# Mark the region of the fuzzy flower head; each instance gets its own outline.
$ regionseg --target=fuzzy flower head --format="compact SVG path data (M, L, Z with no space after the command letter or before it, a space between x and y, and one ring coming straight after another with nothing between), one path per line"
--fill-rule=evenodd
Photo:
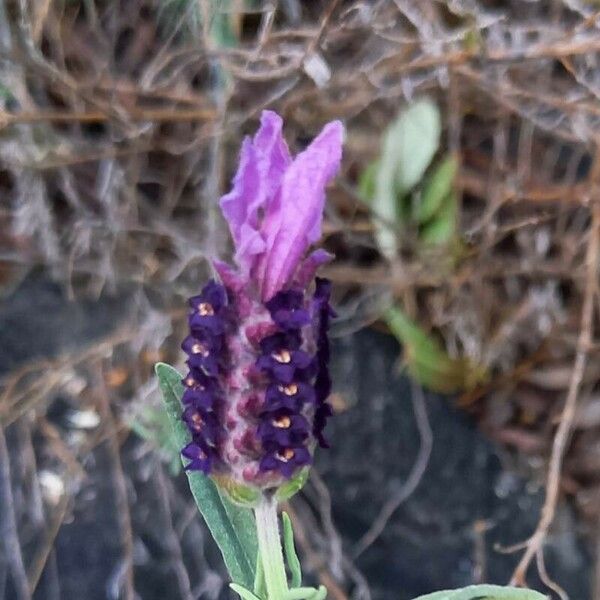
M318 267L332 258L323 249L309 250L320 238L326 185L334 177L340 166L343 128L340 122L330 122L305 150L293 159L282 136L282 119L274 112L264 111L258 133L243 142L239 164L231 191L220 199L220 205L231 231L235 248L235 266L214 262L221 282L210 281L198 295L190 299L189 334L182 346L188 357L189 374L184 378L183 417L193 437L182 453L189 460L188 469L201 470L229 489L243 489L250 492L279 487L306 474L316 445L328 446L322 433L332 409L326 400L330 392L328 326L333 313L329 305L330 283L315 276Z

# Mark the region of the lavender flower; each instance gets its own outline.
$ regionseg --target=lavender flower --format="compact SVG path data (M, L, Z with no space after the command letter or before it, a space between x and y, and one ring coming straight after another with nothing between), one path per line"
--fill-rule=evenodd
M307 255L309 248L320 239L326 185L335 175L340 165L343 128L340 122L330 122L304 152L292 159L282 135L282 119L274 112L264 111L260 127L253 139L245 138L232 190L221 198L220 205L234 239L236 268L218 261L214 263L221 282L210 281L199 295L190 299L189 334L182 346L188 357L189 374L184 378L183 417L193 439L181 452L190 461L186 469L200 470L221 482L259 489L278 487L301 472L311 463L315 445L327 446L323 432L328 417L333 413L327 399L330 392L328 326L333 313L329 304L330 282L315 277L316 269L333 257L320 248Z

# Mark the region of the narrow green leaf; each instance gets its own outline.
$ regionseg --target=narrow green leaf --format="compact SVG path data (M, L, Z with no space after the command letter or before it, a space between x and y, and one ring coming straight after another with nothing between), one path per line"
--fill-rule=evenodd
M483 365L476 364L468 358L453 358L449 356L436 339L427 334L423 329L406 316L399 307L391 307L385 314L385 318L390 330L403 346L404 356L410 375L423 386L439 393L450 394L470 389L487 378L487 371Z
M419 597L413 600L548 600L548 597L535 591L527 589L489 585L475 585L461 589L436 592Z
M456 238L457 232L458 202L457 195L453 192L443 200L443 202L436 214L422 228L419 234L419 239L422 243L430 246L447 244L451 241Z
M303 587L290 589L284 596L284 600L325 600L327 593L326 589L322 584L318 589L310 587Z
M440 209L445 199L450 195L457 169L458 163L454 157L447 157L435 170L424 185L419 204L416 206L415 219L418 223L423 224L432 218Z
M257 558L257 562L256 569L255 580L253 588L255 595L260 598L265 598L267 597L265 577L264 574L264 569L262 559L259 552Z
M249 590L242 586L234 583L229 583L229 587L234 591L244 600L259 600L261 599Z
M211 479L198 472L189 471L187 474L191 490L197 505L222 553L226 566L233 581L251 589L254 583L258 548L254 518L252 513L249 509L236 506L221 494ZM163 363L158 363L155 368L167 412L179 447L182 448L191 440L188 432L180 417L181 409L181 399L184 390L181 380L181 375L172 367Z
M283 536L283 542L286 559L291 575L291 588L298 588L301 584L302 580L301 565L295 550L294 537L292 523L290 517L286 512L282 512Z

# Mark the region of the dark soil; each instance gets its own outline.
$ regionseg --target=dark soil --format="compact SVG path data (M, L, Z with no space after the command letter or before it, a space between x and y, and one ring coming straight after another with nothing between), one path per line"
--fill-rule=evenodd
M534 530L542 497L521 477L503 467L502 455L447 398L428 396L425 401L433 439L431 458L418 488L394 514L382 535L355 562L368 581L375 599L404 600L439 588L463 586L482 578L489 582L506 583L517 558L494 551L494 545L518 543ZM399 347L392 338L369 328L336 341L333 355L336 391L349 406L330 423L331 450L319 452L318 471L331 492L334 521L342 536L344 551L350 556L355 543L369 527L388 498L401 488L417 456L420 439L415 423L410 383L396 371ZM189 519L191 502L183 475L173 481L161 466L155 453L148 452L134 433L122 438L121 456L132 528L135 587L140 599L174 599L209 596L229 593L221 586L222 563L198 518ZM73 493L72 507L60 530L35 595L36 600L100 600L118 598L123 576L122 544L123 522L115 481L114 459L106 442L100 442L84 459L87 478ZM0 369L3 373L35 358L51 357L86 345L114 329L127 318L127 294L86 302L69 303L61 287L39 276L30 277L0 306ZM589 561L581 541L574 537L570 509L562 508L547 551L548 569L576 600L589 598L588 575ZM14 425L6 430L11 458L17 461L18 434ZM26 564L36 548L22 539ZM60 423L60 398L55 400L50 412ZM10 578L3 598L12 599Z

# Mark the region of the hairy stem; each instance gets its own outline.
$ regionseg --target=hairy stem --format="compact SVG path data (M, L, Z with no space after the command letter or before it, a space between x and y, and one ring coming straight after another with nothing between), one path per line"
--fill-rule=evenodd
M281 544L277 512L277 502L272 496L268 497L265 495L255 510L256 523L260 557L262 562L268 600L283 600L288 591L287 579Z

